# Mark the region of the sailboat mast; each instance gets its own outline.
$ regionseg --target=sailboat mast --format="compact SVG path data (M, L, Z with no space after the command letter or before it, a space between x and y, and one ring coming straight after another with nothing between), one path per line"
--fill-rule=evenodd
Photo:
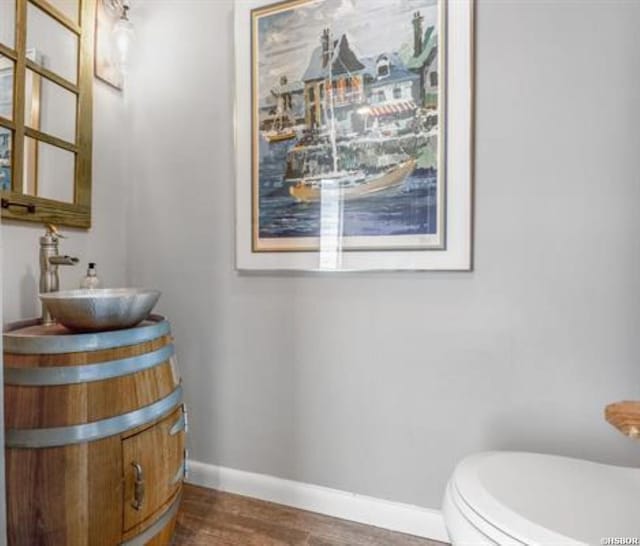
M333 37L330 32L329 37L329 83L330 99L329 103L330 117L330 139L332 148L333 164L333 171L334 173L338 172L338 160L336 138L335 118L334 109L334 95L333 76L332 69L334 53L334 44Z

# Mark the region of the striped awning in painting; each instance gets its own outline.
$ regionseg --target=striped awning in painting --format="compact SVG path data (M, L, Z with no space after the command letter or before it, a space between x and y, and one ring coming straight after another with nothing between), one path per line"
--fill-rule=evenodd
M370 115L377 116L389 115L403 113L411 110L415 110L417 106L414 101L405 101L393 103L372 107L371 106Z

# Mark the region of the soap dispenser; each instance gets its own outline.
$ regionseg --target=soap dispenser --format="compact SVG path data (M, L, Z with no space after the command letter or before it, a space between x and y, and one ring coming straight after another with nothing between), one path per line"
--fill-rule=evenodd
M88 264L87 274L81 281L80 287L84 289L94 289L100 287L100 281L97 275L96 267L95 263L92 262Z

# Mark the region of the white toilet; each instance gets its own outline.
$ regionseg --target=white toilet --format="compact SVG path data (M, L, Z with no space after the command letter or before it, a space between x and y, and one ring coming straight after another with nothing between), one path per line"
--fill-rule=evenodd
M566 546L590 544L640 544L640 468L624 468L557 456L514 452L487 452L468 457L457 466L447 486L443 504L444 519L453 545L481 544L518 545L545 545ZM616 542L603 539L628 539Z

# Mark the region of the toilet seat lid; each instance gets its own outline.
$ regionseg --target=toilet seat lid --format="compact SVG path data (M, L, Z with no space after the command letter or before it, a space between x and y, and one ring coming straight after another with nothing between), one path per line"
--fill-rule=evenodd
M452 482L466 506L488 523L517 540L527 544L599 544L604 537L640 537L640 469L612 466L559 456L512 452L488 452L471 456L461 462L455 470Z

